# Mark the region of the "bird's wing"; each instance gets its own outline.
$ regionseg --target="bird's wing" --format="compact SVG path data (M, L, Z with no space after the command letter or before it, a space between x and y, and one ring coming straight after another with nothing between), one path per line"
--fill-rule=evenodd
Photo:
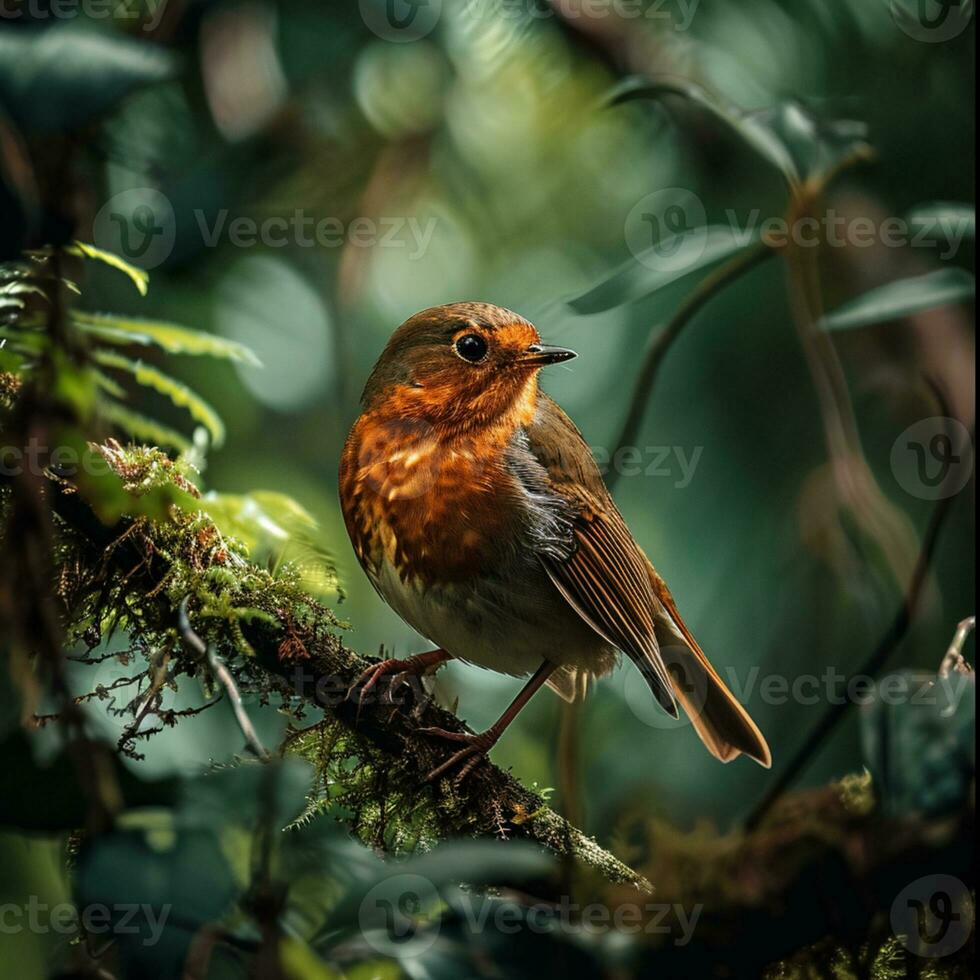
M561 503L561 511L571 531L571 547L562 550L538 548L538 556L552 581L576 612L601 636L636 662L661 705L672 715L677 716L670 678L660 652L654 624L658 603L652 587L648 561L638 547L607 490L588 447L575 425L550 398L542 394L534 421L526 428L527 449L543 470L544 492Z

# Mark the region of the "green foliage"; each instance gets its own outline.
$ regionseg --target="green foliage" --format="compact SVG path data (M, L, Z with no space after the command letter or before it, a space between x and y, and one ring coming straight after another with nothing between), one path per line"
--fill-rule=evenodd
M101 262L124 273L134 284L141 296L145 296L148 290L149 276L147 272L135 266L114 254L87 243L77 241L64 249L65 254L83 256L89 259Z
M99 370L99 366L126 376L140 389L153 390L190 415L207 433L213 446L221 446L225 436L224 424L215 409L187 385L171 377L155 365L127 357L111 347L98 346L100 341L117 346L154 346L169 354L203 356L257 366L258 358L243 345L175 324L73 310L66 319L79 364L65 365L56 375L61 397L72 404L79 418L94 413L116 430L138 440L190 453L192 441L172 428L126 406L127 390L112 377ZM5 340L3 368L22 380L32 374L48 348L48 338L42 328L60 287L76 294L79 288L66 276L55 272L55 256L51 250L33 252L27 262L0 264L0 338ZM80 241L64 249L57 267L60 271L64 256L75 256L105 264L127 276L143 296L147 294L148 274L116 256Z
M758 243L761 237L755 232L745 236L726 226L709 226L701 228L688 229L663 237L645 253L655 259L646 265L642 254L626 262L606 279L567 302L576 314L586 315L604 312L630 302L648 297L676 282L694 280L712 267ZM669 261L657 263L656 256L669 256Z
M172 75L175 66L172 56L163 49L89 28L77 16L67 21L57 22L42 31L21 30L5 31L0 37L0 104L15 114L19 123L27 130L45 133L75 131L112 108L135 88L160 81Z
M807 181L824 179L850 157L867 155L869 149L865 141L866 127L857 121L821 121L797 101L784 101L769 109L761 111L746 111L693 82L672 80L651 83L643 79L626 79L612 90L607 101L614 105L636 100L662 100L670 96L678 97L706 111L734 132L760 157L768 162L782 175L791 191L798 192Z
M151 389L165 396L176 406L186 409L194 420L206 428L216 448L224 442L225 433L224 424L213 408L186 385L169 376L159 369L140 360L135 361L111 351L97 350L91 355L97 364L131 375L138 385Z
M820 322L823 329L835 331L856 329L908 317L944 306L972 302L975 298L975 277L961 268L946 268L907 279L889 283L853 299L824 317Z
M126 345L156 346L170 354L180 354L210 356L253 366L262 366L253 352L243 345L212 334L194 331L180 325L130 317L92 313L74 310L71 319L81 330L100 340Z
M253 491L242 495L215 493L208 494L201 505L225 534L230 534L245 544L253 562L274 571L287 563L295 569L304 588L316 595L343 595L332 556L319 541L317 522L310 513L292 498L284 494L270 491Z

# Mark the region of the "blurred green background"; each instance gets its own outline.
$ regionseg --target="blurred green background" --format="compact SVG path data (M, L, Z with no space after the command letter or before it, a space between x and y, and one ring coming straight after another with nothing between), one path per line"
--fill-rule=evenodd
M632 74L693 80L743 108L762 109L797 98L818 118L861 120L877 157L835 181L824 205L842 215L883 221L931 201L974 203L974 33L939 40L914 22L915 8L866 0L719 0L586 11L575 4L432 3L415 9L416 38L392 29L381 3L166 2L135 17L56 16L50 8L5 0L0 27L0 134L34 160L29 178L5 156L2 236L5 256L72 232L44 189L56 184L84 223L72 235L127 256L123 236L137 234L140 208L151 207L159 232L142 258L152 277L145 300L110 269L92 268L81 306L174 321L244 342L263 360L262 369L170 358L167 368L202 393L226 421L227 442L208 451L202 485L227 492L286 491L318 518L321 542L336 558L347 598L337 607L359 652L404 655L430 647L383 605L356 564L335 499L337 461L365 379L389 334L410 314L430 305L472 298L511 307L532 320L546 341L573 347L581 357L542 378L602 458L613 451L648 339L697 285L697 275L602 313L580 316L567 303L632 258L627 231L644 196L672 187L695 194L709 222L745 224L784 213L787 194L777 173L710 116L675 101L603 107L602 98L619 77ZM855 671L888 625L902 598L893 580L856 548L834 505L818 402L793 324L785 268L774 261L754 270L719 297L689 326L664 363L638 438L641 473L620 475L615 496L634 534L669 583L689 626L768 736L777 770L827 706L763 696L764 678ZM557 798L557 808L576 807L586 830L608 845L643 813L730 828L757 802L773 775L743 761L722 768L702 749L690 727L658 716L636 671L627 664L597 686L577 715L580 800ZM923 377L939 380L957 417L973 423L975 334L969 308L952 306L836 336L869 462L884 493L921 534L934 504L909 491L890 463L894 441L911 423L937 414ZM933 563L923 612L892 665L935 670L958 621L974 610L973 479L951 514ZM893 279L974 263L972 238L948 256L941 245L846 247L823 255L824 300L828 308ZM186 721L146 743L146 761L128 764L142 777L194 773L239 751L240 736L225 708ZM494 759L529 783L556 788L560 701L543 693L494 749ZM31 892L55 901L67 894L58 845L9 832L0 834L1 904ZM439 693L478 731L495 719L520 682L454 663L439 674ZM857 710L805 771L814 786L863 767ZM91 95L118 66L100 45L123 42L136 74L157 75L100 106ZM13 977L41 976L60 938L10 935ZM111 662L78 671L79 690L110 681L122 668ZM190 433L181 413L140 393L140 407ZM271 743L286 720L253 702L249 705ZM311 243L313 224L329 219L336 244ZM107 733L119 727L95 702L86 709ZM76 166L59 175L58 161L70 155Z

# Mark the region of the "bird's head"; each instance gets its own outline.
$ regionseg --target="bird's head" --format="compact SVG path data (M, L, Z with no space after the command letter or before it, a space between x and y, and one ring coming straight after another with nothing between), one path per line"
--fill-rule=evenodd
M460 430L492 424L511 413L533 412L537 391L537 373L540 368L576 357L572 350L543 345L533 324L514 312L489 304L469 302L434 307L415 314L395 331L382 353L366 385L363 398L365 410L377 415L419 420L433 426Z

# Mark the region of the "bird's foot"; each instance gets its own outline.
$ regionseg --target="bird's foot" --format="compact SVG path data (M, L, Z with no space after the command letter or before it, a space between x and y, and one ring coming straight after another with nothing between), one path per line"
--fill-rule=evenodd
M426 780L431 783L462 763L461 767L454 780L457 785L485 759L488 752L497 742L499 734L492 729L479 734L452 732L436 727L418 728L419 733L426 734L458 743L463 743L463 747L454 753L426 776Z
M419 677L449 659L448 655L440 650L418 655L405 659L390 658L372 665L360 674L348 688L346 698L351 701L356 691L360 688L356 698L359 709L371 691L383 677L390 676L390 680L384 696L390 704L394 704L394 692L403 684L408 683L410 678Z

